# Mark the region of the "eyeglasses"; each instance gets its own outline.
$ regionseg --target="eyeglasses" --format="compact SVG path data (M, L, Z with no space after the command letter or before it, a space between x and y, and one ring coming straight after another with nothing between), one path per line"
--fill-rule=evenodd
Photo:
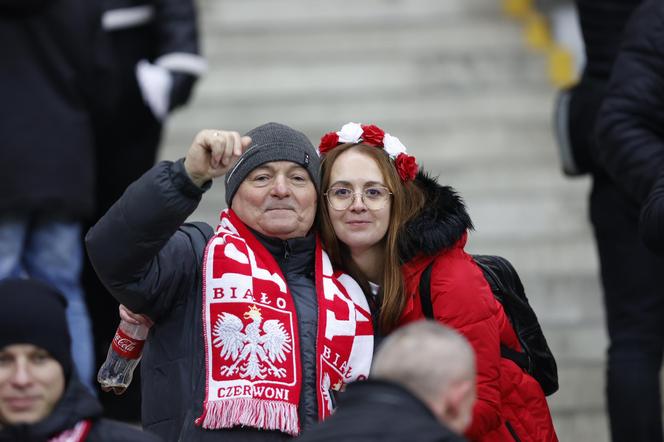
M359 195L363 203L368 209L373 211L382 209L392 194L387 187L380 186L374 186L365 189L359 192L355 192L351 189L343 187L332 187L324 194L332 208L336 210L346 210L353 204L356 195Z

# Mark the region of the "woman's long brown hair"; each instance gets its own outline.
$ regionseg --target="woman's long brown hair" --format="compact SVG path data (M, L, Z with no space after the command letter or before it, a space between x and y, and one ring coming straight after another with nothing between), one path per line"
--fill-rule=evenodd
M385 262L381 281L372 281L380 285L378 327L384 334L395 328L404 308L406 297L404 279L400 268L401 264L398 246L398 235L405 223L419 211L424 203L424 195L413 182L402 183L395 167L383 149L367 145L347 143L336 147L327 152L321 163L321 182L320 221L319 230L323 244L333 264L348 272L360 285L366 293L370 293L368 280L352 260L348 247L337 238L330 218L327 201L323 195L328 190L332 166L340 155L348 150L353 149L375 160L392 195L389 226L383 240L385 247Z

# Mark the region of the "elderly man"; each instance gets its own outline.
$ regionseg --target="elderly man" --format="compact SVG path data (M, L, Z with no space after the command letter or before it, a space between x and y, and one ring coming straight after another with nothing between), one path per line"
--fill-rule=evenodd
M350 385L340 397L339 408L332 417L302 437L302 442L325 441L425 441L452 442L465 440L461 435L470 423L475 396L475 360L473 351L466 339L456 332L436 322L424 320L400 328L387 338L376 353L370 379Z
M86 239L89 255L98 274L115 298L135 312L145 314L155 321L144 354L142 372L143 426L170 440L282 440L298 434L333 411L332 390L339 390L346 382L367 376L374 342L367 302L359 286L349 277L333 270L312 229L317 205L319 158L308 139L301 133L278 123L267 123L242 136L235 132L208 130L198 133L184 160L160 163L129 187L123 196L90 231ZM222 211L220 224L214 232L207 224L180 225L192 213L213 179L225 175L227 210Z
M73 366L70 348L70 340L65 313L66 303L63 297L52 288L38 281L19 279L6 279L0 282L0 297L3 305L0 311L0 441L44 441L48 440L69 441L158 441L157 437L124 424L100 418L102 410L98 402L79 381Z

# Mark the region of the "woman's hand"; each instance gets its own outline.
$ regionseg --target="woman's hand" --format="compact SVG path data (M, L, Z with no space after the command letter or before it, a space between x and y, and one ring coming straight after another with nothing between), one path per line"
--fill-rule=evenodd
M123 305L119 305L119 314L121 319L131 324L138 325L143 325L149 328L155 324L148 316L131 312L128 308Z

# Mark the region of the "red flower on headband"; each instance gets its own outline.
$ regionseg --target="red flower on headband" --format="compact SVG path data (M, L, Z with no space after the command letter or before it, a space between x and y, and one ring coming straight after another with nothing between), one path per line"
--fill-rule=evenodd
M385 134L383 130L378 127L374 125L362 125L363 133L362 135L363 143L366 144L377 147L383 146L383 139Z
M404 153L400 153L395 160L395 166L398 173L401 178L402 182L410 181L414 179L418 171L418 166L414 157Z
M338 145L339 137L336 132L329 132L322 136L319 147L319 151L321 155L332 149Z

